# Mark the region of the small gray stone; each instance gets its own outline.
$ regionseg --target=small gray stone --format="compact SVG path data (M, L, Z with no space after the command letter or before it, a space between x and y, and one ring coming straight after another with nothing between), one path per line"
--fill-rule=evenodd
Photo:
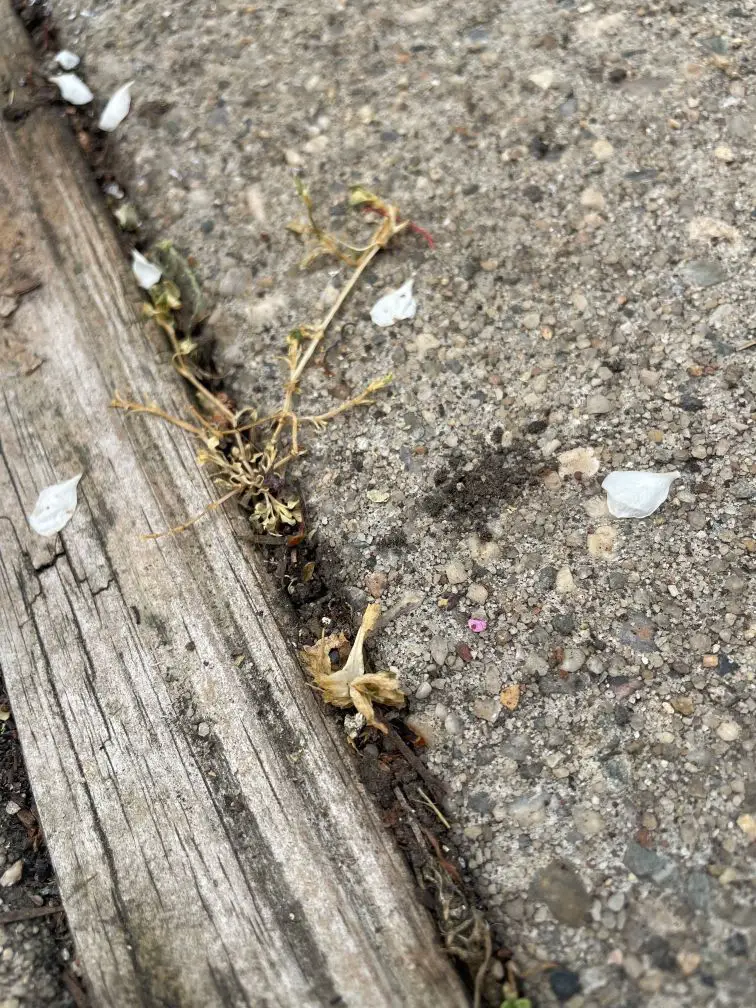
M509 804L507 811L508 817L522 826L534 826L543 822L545 815L546 796L540 792L532 795L526 795Z
M588 397L586 404L586 412L592 415L599 415L611 412L614 407L612 402L604 394L596 394Z
M665 881L675 869L674 863L652 850L646 848L632 841L627 847L624 858L624 863L628 870L640 878L651 878L658 882Z
M489 814L491 807L491 801L490 794L486 790L472 793L468 799L468 807L473 810L482 814Z
M742 481L735 484L731 487L732 496L740 500L750 500L756 498L756 481Z
M712 641L710 635L699 632L694 634L693 634L689 640L689 645L692 651L702 654L710 653L712 646Z
M252 284L253 280L252 272L248 268L240 266L236 266L228 269L220 280L218 287L219 293L223 296L241 296L248 292Z
M434 636L431 641L430 646L430 652L433 660L439 667L443 665L450 651L450 646L449 642L446 638L439 636Z
M560 666L561 670L569 673L578 671L584 664L586 660L586 652L578 648L567 648L564 653L564 658Z
M488 597L488 591L484 585L475 583L470 585L467 591L467 595L468 599L476 604L481 605L485 603Z
M654 642L655 626L642 613L629 613L629 620L620 627L619 642L628 646L638 653L650 653L658 650Z
M573 809L573 819L575 827L580 834L585 837L592 837L602 832L606 824L602 817L593 809L589 807L581 807L579 806Z
M718 260L706 259L697 259L688 263L682 270L683 277L688 284L694 286L708 287L724 282L727 278L727 274L723 266Z
M447 580L450 585L455 585L464 583L468 577L467 572L463 564L458 560L452 560L445 566L445 575Z
M525 733L516 733L508 736L502 743L500 747L500 751L505 757L513 759L518 763L524 762L530 754L532 746L530 738Z
M545 591L549 591L553 589L556 583L557 572L556 567L548 566L541 569L538 574L536 579L536 583L538 587Z
M432 689L431 684L427 681L423 681L418 687L415 693L416 698L421 700L426 698L431 695Z
M558 921L573 927L579 927L583 925L591 906L592 898L575 868L564 860L554 860L536 875L531 886L531 897L545 904Z
M575 628L575 619L574 614L569 612L562 614L555 614L552 620L552 627L558 632L564 634L570 634Z
M701 911L707 911L709 907L711 890L711 880L706 872L699 871L690 872L685 886L688 903L696 910Z
M625 904L625 896L623 892L618 892L611 895L608 899L606 904L609 910L615 913L619 913L623 908Z

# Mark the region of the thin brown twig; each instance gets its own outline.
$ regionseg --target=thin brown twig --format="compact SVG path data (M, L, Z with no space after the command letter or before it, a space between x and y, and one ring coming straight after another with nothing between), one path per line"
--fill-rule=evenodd
M442 782L435 777L402 738L396 730L390 720L388 723L389 734L393 742L408 762L419 775L425 781L432 793L436 795L445 793L446 789Z
M58 913L63 913L64 909L62 905L57 905L53 906L37 907L0 914L0 926L21 921L52 915Z

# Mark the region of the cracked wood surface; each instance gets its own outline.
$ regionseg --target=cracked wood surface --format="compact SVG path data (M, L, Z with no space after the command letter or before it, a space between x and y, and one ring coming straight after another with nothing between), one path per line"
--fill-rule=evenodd
M0 659L61 892L96 1006L343 1006L456 1008L468 1003L457 978L437 944L432 923L419 905L408 872L354 776L343 739L329 726L287 646L261 576L234 536L232 517L216 512L184 535L147 542L139 534L168 528L203 508L211 491L184 433L149 418L124 416L107 408L115 388L180 413L186 407L181 388L155 338L138 319L139 298L60 110L40 104L19 120L0 119L0 288L39 279L43 286L25 295L0 336ZM61 535L47 541L32 533L25 520L41 487L83 471L76 514ZM3 0L0 6L0 79L4 105L31 63L25 37ZM197 734L200 720L211 728L207 739Z

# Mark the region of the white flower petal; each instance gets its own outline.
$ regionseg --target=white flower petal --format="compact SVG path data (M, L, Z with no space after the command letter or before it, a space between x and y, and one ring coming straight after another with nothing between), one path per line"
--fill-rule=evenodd
M111 97L107 103L98 121L98 126L101 130L109 132L114 131L127 115L129 111L131 102L130 89L135 82L131 81L119 88Z
M140 253L135 248L132 252L132 270L140 286L148 290L158 282L162 275L162 271L155 265L148 260Z
M77 485L82 477L81 473L68 480L46 487L40 493L34 508L28 519L30 527L39 534L46 537L54 535L65 527L73 515L77 504Z
M84 105L92 101L93 97L92 93L85 83L75 74L71 73L66 73L51 77L48 80L58 86L63 99L71 104L79 106Z
M70 71L80 64L80 59L76 54L69 50L63 50L58 52L54 58L60 67L65 71Z
M667 499L672 482L681 477L679 472L660 473L637 471L616 471L609 474L603 482L602 487L607 493L607 504L609 512L616 518L644 518L655 512Z
M386 327L393 325L396 321L414 318L417 308L417 303L413 296L413 279L409 279L398 289L383 296L376 302L371 311L371 319L377 326Z

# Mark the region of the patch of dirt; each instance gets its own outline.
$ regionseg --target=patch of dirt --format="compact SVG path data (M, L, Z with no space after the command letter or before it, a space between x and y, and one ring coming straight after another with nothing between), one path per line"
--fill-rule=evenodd
M13 1003L29 1008L85 1008L88 1002L71 935L63 912L46 912L61 905L57 884L37 816L16 729L10 710L3 682L0 676L0 836L0 876L20 860L23 866L20 881L0 889L0 945L4 946L0 960L0 988L8 1004Z

